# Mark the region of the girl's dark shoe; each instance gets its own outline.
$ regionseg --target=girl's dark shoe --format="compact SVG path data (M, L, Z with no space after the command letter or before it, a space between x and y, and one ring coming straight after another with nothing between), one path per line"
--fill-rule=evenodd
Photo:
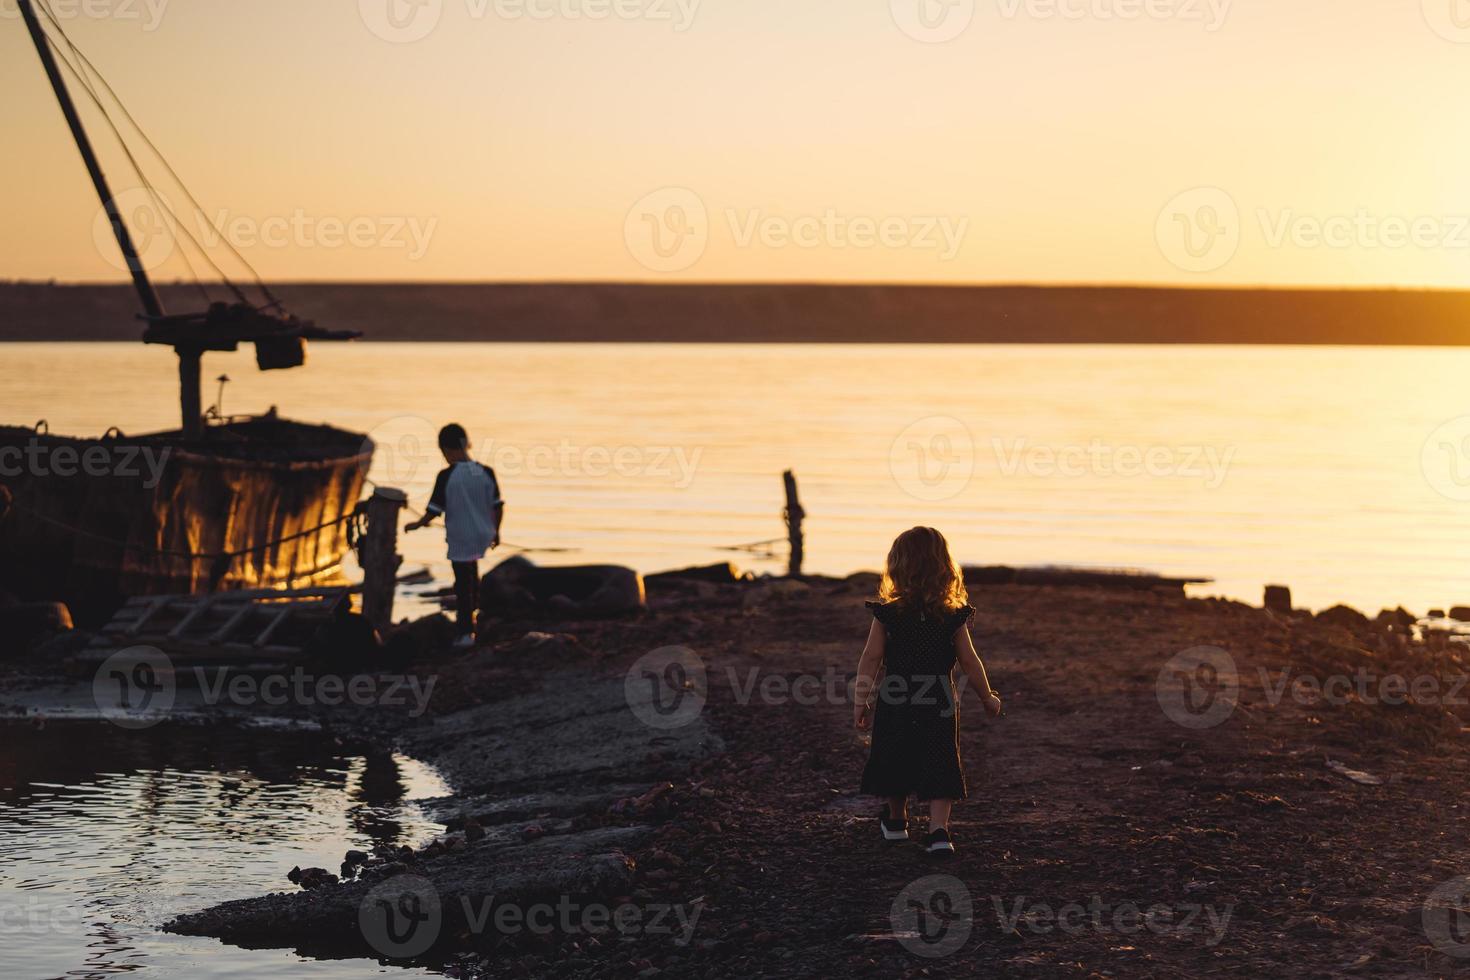
M909 840L908 822L906 819L894 819L889 817L886 808L880 815L880 824L884 840L890 842Z
M927 835L925 842L925 848L928 854L937 857L946 858L955 856L955 848L951 837L947 829L942 828L933 831Z

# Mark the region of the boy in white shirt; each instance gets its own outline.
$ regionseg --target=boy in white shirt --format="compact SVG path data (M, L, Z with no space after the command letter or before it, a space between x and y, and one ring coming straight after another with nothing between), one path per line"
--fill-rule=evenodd
M472 460L469 454L470 442L465 429L457 424L449 424L439 432L439 446L449 466L439 474L426 512L422 518L407 525L405 530L411 532L427 526L439 515L444 515L449 558L454 571L457 619L460 634L454 645L459 649L473 648L475 641L475 614L478 607L479 577L478 562L488 551L499 546L504 505L493 469Z

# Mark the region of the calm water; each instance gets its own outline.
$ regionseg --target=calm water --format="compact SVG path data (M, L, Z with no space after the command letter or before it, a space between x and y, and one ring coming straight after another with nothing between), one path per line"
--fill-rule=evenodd
M894 533L919 521L943 527L966 563L1126 565L1217 579L1205 592L1258 601L1266 582L1290 583L1303 604L1407 605L1415 611L1470 601L1470 427L1445 425L1470 413L1470 351L1439 349L905 346L380 345L322 346L305 370L261 374L247 352L207 358L206 375L230 374L224 410L241 413L277 404L285 414L371 431L382 445L372 477L410 490L420 508L439 466L432 433L446 419L466 423L481 459L497 466L509 504L506 540L522 546L575 549L548 561L617 561L648 570L733 558L759 571L780 564L719 549L781 536L781 471L795 468L808 514L808 570L837 573L878 566ZM134 432L176 424L174 361L169 351L128 345L7 345L0 356L0 419L26 423L45 417L57 433L97 434L113 424ZM403 541L409 563L433 564L443 577L441 532L430 529Z
M105 977L136 972L148 978L355 978L383 973L408 977L428 974L380 967L370 961L306 961L287 951L243 951L211 940L162 934L156 927L179 913L198 910L218 902L295 888L284 877L293 865L337 868L344 850L377 842L418 844L439 830L408 800L446 792L434 773L403 757L364 758L340 755L323 734L269 735L194 729L122 733L101 722L36 730L11 725L0 733L0 975L10 980Z

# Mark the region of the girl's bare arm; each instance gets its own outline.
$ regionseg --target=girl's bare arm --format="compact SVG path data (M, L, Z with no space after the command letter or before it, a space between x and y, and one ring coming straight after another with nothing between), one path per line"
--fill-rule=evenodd
M886 629L874 618L858 667L854 696L854 722L858 729L865 730L870 726L872 709L870 703L876 682L876 675L884 659L886 644Z
M1002 707L1000 699L991 687L986 669L973 643L967 624L956 631L954 639L957 661L969 682L980 696L988 714L998 716L1001 712Z

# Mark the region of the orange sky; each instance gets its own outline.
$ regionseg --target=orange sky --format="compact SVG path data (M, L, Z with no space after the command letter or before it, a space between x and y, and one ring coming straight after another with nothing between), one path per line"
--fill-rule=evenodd
M1395 0L1347 5L1319 0L248 0L49 0L69 33L107 75L207 207L207 219L185 218L223 262L226 236L270 279L1024 281L1466 286L1470 281L1470 148L1460 103L1470 87L1470 13L1464 0ZM94 199L12 1L0 0L0 105L7 151L0 159L8 232L0 241L0 278L117 279L120 275ZM160 279L188 273L147 209L116 148L98 125L96 140Z

